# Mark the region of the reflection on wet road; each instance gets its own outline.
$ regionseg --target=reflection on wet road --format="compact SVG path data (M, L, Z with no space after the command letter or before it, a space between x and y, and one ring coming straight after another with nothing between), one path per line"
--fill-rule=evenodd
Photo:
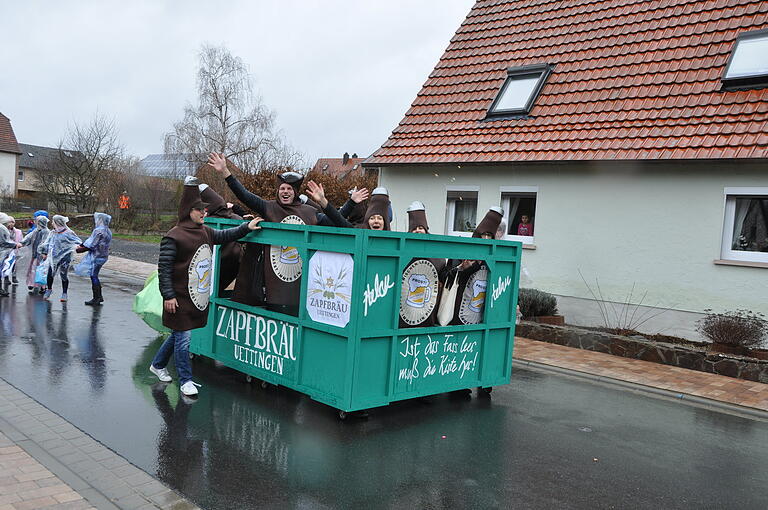
M243 383L234 372L208 363L194 363L195 380L203 384L197 401L180 396L176 384L161 384L146 369L161 339L130 312L133 293L105 287L106 306L94 309L82 305L91 287L73 277L68 305L27 296L22 287L12 298L0 299L0 376L203 507L227 509L244 508L592 508L607 507L636 508L763 508L768 495L768 424L564 378L515 369L512 384L495 390L491 398L458 399L443 395L424 401L405 402L373 411L368 421L340 423L331 409L285 389L267 389Z

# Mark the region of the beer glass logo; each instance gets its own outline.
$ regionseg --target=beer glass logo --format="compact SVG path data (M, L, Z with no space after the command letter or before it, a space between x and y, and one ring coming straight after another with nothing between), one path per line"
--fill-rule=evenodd
M298 250L294 247L286 246L280 246L280 262L287 264L297 264L300 259Z
M468 279L462 291L462 296L458 312L458 316L462 324L477 324L482 321L487 290L488 270L486 264L482 264L480 269L474 272Z
M190 262L188 270L188 289L191 300L197 309L202 311L206 309L209 302L213 276L212 252L209 244L202 244L195 253Z
M486 293L487 282L484 280L476 280L472 286L472 296L469 303L469 308L474 312L481 312L483 306L485 301Z
M210 291L212 262L211 259L206 259L197 263L195 270L198 276L197 289L199 293L209 293Z
M291 246L282 246L272 245L270 248L270 264L276 276L281 280L285 282L293 282L297 280L301 277L302 269L302 262L298 248ZM304 221L299 217L295 215L289 215L281 221L281 223L290 224L296 224L305 225Z
M411 274L408 280L409 290L408 297L406 301L407 305L416 308L423 308L428 301L430 300L431 294L430 282L426 276L422 274Z
M438 274L434 265L429 259L414 259L405 269L402 276L400 306L400 318L406 325L415 326L423 323L430 317L436 306L438 295Z

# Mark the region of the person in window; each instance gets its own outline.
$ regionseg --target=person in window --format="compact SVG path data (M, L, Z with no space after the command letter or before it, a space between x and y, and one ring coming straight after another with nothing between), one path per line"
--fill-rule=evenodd
M303 204L299 199L299 192L305 176L295 172L286 172L277 176L276 183L276 200L266 200L248 191L228 169L226 159L223 154L210 153L208 162L224 179L237 198L246 206L263 217L266 221L291 224L337 226L345 227L350 225L325 198L323 187L310 181L309 185L313 185L310 197L322 207L323 213L309 205ZM263 286L266 290L263 300L269 309L292 315L297 315L301 282L302 261L296 248L289 246L264 246L262 255L263 265ZM257 250L247 249L237 280L235 294L232 299L251 305L261 305L263 290L259 281L262 275L253 273L253 267L259 267Z
M518 225L517 231L517 235L524 236L533 236L533 225L530 221L530 217L527 215L521 215L521 221Z
M442 288L439 277L440 273L446 264L446 260L437 258L416 258L411 260L404 270L401 287L400 317L399 322L401 328L420 327L428 327L435 325L437 309ZM429 234L429 228L424 204L418 201L414 201L407 210L408 218L408 232L418 234Z
M162 323L172 332L158 350L148 370L164 382L170 382L171 378L166 369L172 355L179 376L180 390L183 395L191 396L198 394L197 385L192 380L192 372L189 359L190 330L203 327L207 324L212 272L212 245L232 242L259 228L260 218L256 218L239 226L223 230L216 230L204 225L205 210L208 205L201 200L197 179L187 176L180 201L177 224L161 239L158 267L158 276L160 292L164 300Z
M457 283L459 285L454 310L454 318L449 324L453 325L476 324L482 322L485 301L488 276L488 268L483 261L460 260L450 259L447 265L442 278L447 288L451 287L457 274L458 278ZM503 209L492 206L483 219L474 230L472 238L493 239L503 218Z

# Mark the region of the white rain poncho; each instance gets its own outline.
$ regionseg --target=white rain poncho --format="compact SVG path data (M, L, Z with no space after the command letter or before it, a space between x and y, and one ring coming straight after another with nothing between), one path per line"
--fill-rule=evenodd
M95 212L94 217L95 227L91 234L82 245L89 250L78 265L75 268L75 273L81 276L87 276L92 275L94 266L104 264L108 258L110 245L112 238L112 232L108 227L111 222L111 216L105 213Z
M41 248L46 244L48 236L50 233L48 226L49 219L44 216L38 216L35 220L35 228L31 231L22 239L21 244L30 247L30 258L39 258L41 254Z
M50 231L43 253L47 255L47 260L55 274L62 262L70 262L74 248L83 242L67 225L69 218L59 215L54 215L53 220L54 229Z
M12 238L11 234L5 224L11 221L11 217L4 213L0 213L0 271L5 265L6 259L11 255L16 247L16 243Z

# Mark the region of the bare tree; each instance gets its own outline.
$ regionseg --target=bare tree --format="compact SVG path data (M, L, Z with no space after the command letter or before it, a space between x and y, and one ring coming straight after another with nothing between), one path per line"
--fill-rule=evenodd
M252 78L243 60L231 54L226 48L204 45L200 51L197 77L198 105L186 105L184 112L184 118L173 125L173 130L165 135L165 154L185 155L197 166L204 164L210 151L222 152L247 173L256 173L263 169L285 166L297 167L303 165L303 156L289 145L275 125L275 115L254 92Z
M48 168L37 177L39 187L54 203L58 209L65 209L67 205L73 206L78 212L92 211L96 205L99 186L110 174L122 158L124 150L117 138L115 122L97 114L87 124L83 125L75 123L68 131L64 139L58 143L57 157L48 162Z

